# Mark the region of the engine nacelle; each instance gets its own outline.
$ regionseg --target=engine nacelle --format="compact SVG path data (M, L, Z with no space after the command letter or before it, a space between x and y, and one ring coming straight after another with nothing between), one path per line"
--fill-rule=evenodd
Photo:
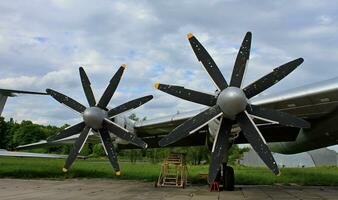
M130 119L127 116L119 115L115 117L114 117L112 121L119 125L121 127L129 131L130 133L135 134L136 134L134 128L135 121L134 121ZM111 136L114 141L114 143L121 144L129 144L129 142L119 138L114 135L114 133L111 133Z

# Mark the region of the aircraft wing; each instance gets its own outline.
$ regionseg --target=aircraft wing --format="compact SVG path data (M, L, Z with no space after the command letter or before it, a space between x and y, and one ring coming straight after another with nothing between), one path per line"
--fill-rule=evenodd
M0 156L9 157L22 157L39 158L65 158L68 156L66 155L53 154L37 153L33 153L21 152L9 151L0 149Z
M200 110L196 110L188 112L178 113L173 115L152 119L151 120L139 121L135 122L135 124L134 128L138 136L143 137L158 135L165 135L167 134L176 127L181 124L188 119L196 115L204 109Z
M329 80L305 86L282 92L273 95L265 96L258 97L253 100L252 104L261 105L265 107L271 108L286 112L305 119L317 119L322 117L332 112L337 109L338 103L338 78L334 78Z
M338 103L338 78L325 81L297 88L276 94L255 97L250 103L254 105L258 105L286 112L305 119L311 122L315 121L331 113L337 109ZM142 121L135 122L133 128L135 133L147 143L149 148L157 148L160 139L186 120L198 114L201 110L178 113L173 115ZM277 124L267 123L258 119L254 119L267 142L281 142L294 141L300 132L298 128L280 126ZM198 146L205 145L210 132L217 128L217 120L215 120L188 137L173 144L170 146ZM65 144L69 144L74 142L78 135L73 136L53 143L44 142L44 144L30 144L19 147L24 149L31 148L36 148L42 146ZM235 124L232 128L232 134L237 135L233 143L240 144L247 143L246 139L241 133L239 127ZM130 144L118 144L119 148L124 149L129 149L138 148ZM88 142L98 142L100 141L93 133L88 137Z
M7 98L9 97L13 97L17 95L18 94L26 94L43 95L47 95L47 93L39 92L28 91L20 90L5 89L1 89L0 87L0 117L1 115L3 110L6 103Z
M338 103L338 78L328 80L300 87L275 94L260 96L255 98L250 102L254 105L258 105L286 112L305 119L311 122L319 119L331 113L337 109ZM202 110L194 110L196 111L187 112L145 121L136 122L134 129L138 136L143 138L146 142L149 141L149 147L158 147L157 143L161 138L186 120L198 114ZM280 142L295 141L300 129L291 127L284 127L277 124L266 123L260 120L255 119L263 135L267 142ZM173 146L189 146L200 145L201 141L205 142L206 139L202 140L200 134L196 133L183 140L179 141L179 145L175 143ZM232 133L239 133L234 143L240 144L243 143L247 143L246 139L241 133L237 125L232 126ZM199 132L212 131L212 124L208 124L206 127L202 128ZM132 148L132 145L126 145L125 148Z
M43 95L47 95L47 93L43 92L37 92L29 91L19 90L5 89L1 89L0 87L0 94L3 94L1 95L12 97L17 95L15 94L32 94Z
M77 134L66 138L54 141L49 142L45 140L42 140L38 142L22 145L17 146L16 149L21 150L26 150L39 148L52 147L64 145L73 145L75 141L79 136L79 134ZM92 132L90 132L86 143L98 143L100 140L98 136Z

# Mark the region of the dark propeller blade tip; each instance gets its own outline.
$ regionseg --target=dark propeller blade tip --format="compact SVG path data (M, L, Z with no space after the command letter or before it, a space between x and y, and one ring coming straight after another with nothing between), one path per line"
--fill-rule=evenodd
M299 65L303 63L304 61L304 59L303 58L299 58L295 60L300 63L299 64Z
M250 41L251 44L252 37L252 33L251 32L247 32L245 36L245 40L248 41Z
M143 97L141 97L146 99L148 100L151 100L153 97L153 95L148 95Z
M251 43L252 37L252 33L251 32L247 32L245 36L246 40L250 40L250 44Z
M89 82L89 80L83 67L79 67L79 71L81 79L86 78Z
M139 105L141 105L153 99L153 95L148 95L143 97L141 97L145 99L145 102L141 104Z
M85 71L83 67L79 67L79 72L81 77L83 76L87 76L86 75Z
M53 90L48 88L47 90L46 88L46 92L47 94L51 94Z

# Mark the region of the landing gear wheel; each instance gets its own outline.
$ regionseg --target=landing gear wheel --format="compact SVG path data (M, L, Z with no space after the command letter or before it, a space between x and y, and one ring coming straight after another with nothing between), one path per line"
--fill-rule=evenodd
M223 180L222 178L223 184L223 190L230 191L234 191L234 171L232 167L228 166L224 166L223 169Z

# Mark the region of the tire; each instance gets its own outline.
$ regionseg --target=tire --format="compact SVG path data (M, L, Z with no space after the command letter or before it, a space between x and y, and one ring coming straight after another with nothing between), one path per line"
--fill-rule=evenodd
M233 168L229 166L226 166L222 169L224 169L223 174L224 175L223 178L223 190L230 191L234 191L235 187L234 189L234 172Z

